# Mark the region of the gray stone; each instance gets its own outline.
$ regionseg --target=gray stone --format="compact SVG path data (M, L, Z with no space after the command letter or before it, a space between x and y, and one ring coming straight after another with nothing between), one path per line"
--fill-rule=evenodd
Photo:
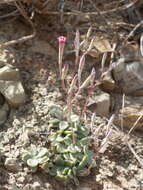
M37 181L35 182L34 182L32 186L33 188L33 190L39 190L41 186L41 184Z
M18 69L11 65L7 65L1 68L0 69L0 80L9 81L19 81L20 80L20 76L19 71Z
M85 186L81 187L83 186L79 187L79 189L77 190L93 190L89 187L83 187Z
M20 81L2 81L1 79L0 84L0 91L7 101L12 107L17 107L24 103L25 102L25 98L26 98L24 89Z
M15 53L13 49L8 50L4 48L0 48L0 92L4 97L6 101L7 99L8 104L13 107L17 107L24 103L25 101L25 94L23 86L21 82L20 76L19 69L12 65L15 61ZM0 105L1 103L1 96L0 98Z
M12 172L17 172L19 169L19 164L18 166L17 162L15 158L6 158L4 166L8 169L6 170L8 170Z
M8 114L9 110L9 107L7 103L5 101L4 105L0 106L0 125L2 125L7 119Z
M103 92L99 95L97 95L93 98L95 99L90 100L88 105L88 109L92 110L90 111L95 111L97 115L105 116L105 117L109 116L110 108L110 95L107 93Z
M120 107L117 112L114 122L117 126L121 126L123 121L123 127L132 128L135 124L135 129L143 130L143 101L143 97L137 97L129 96L125 96L124 107L123 109L122 106L122 102L119 101L119 97L118 100L118 104L120 104Z
M25 179L25 177L23 176L21 176L17 178L17 183L22 184L24 183Z

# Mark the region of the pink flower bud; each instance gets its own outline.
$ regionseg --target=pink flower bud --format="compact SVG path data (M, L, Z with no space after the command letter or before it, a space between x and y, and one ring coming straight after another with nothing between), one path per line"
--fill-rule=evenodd
M59 44L65 44L66 40L66 37L62 36L61 36L59 37L58 38Z
M66 37L62 36L61 35L58 39L59 43L59 55L58 62L59 66L60 76L61 78L62 72L62 61L64 50L66 39Z

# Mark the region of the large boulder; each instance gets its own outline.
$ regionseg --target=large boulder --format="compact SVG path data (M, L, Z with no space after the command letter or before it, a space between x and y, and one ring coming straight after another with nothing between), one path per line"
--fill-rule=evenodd
M112 96L114 101L113 102L111 107L114 107L114 112L115 110L116 116L114 121L114 125L115 124L119 126L131 128L135 125L135 129L138 129L143 130L143 56L142 56L138 47L129 45L122 49L120 58L112 65L112 69L107 71L103 76L101 82L101 86L100 86L104 91L109 92ZM125 94L125 98L123 101L123 96L118 94Z
M17 107L21 105L25 102L26 95L22 84L21 81L19 70L12 64L15 62L15 58L14 49L6 49L0 48L0 94L2 94L5 99L10 106L13 107ZM0 40L1 42L1 38Z
M131 46L126 46L128 47L123 48L121 56L117 61L113 63L112 68L112 70L106 73L108 74L104 75L101 81L101 85L102 89L108 92L112 92L123 93L137 96L140 95L142 96L143 94L143 58L139 50Z
M122 107L122 100L121 102L122 97L118 98L120 106L117 112L116 111L116 116L114 122L117 126L122 126L123 124L123 127L132 128L134 125L135 127L135 129L143 130L143 97L137 97L129 96L125 96L124 103L124 107Z

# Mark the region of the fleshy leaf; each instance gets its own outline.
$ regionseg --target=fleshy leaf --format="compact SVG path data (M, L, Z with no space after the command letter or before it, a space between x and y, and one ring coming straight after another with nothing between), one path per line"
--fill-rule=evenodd
M28 159L32 158L32 157L31 153L27 152L28 153L24 153L22 156L22 160L26 163Z
M38 161L39 164L42 164L49 161L49 157L47 156L46 156L39 158Z
M61 121L59 124L59 126L60 130L64 130L68 128L69 125L67 121Z
M31 167L32 168L39 166L38 165L38 160L36 159L28 159L27 161L27 165Z
M59 107L61 106L54 105L50 107L50 115L54 118L58 118L56 119L62 120L63 116L63 112L61 108Z
M91 138L89 137L84 137L86 138L82 138L80 141L80 144L83 145L89 145L89 144L91 140Z
M36 158L40 158L44 156L44 155L48 153L48 149L43 147L44 148L41 148L39 152L35 157Z
M70 119L72 123L73 122L79 122L79 116L77 115L71 115Z

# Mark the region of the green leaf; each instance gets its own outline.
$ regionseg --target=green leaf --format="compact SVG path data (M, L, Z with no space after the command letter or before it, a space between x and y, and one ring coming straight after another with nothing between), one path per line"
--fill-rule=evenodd
M28 152L26 154L25 152L22 156L22 160L26 163L27 163L27 160L31 158L32 158L32 154Z
M82 151L81 147L80 147L75 144L70 144L72 145L68 146L68 151L72 153L82 152L80 151Z
M84 138L83 138L79 141L81 145L89 145L90 141L91 143L91 138L90 137L86 137Z
M37 159L39 164L42 164L49 161L50 158L47 156L45 156Z
M31 169L33 173L37 171L38 167L37 166L35 167L31 167Z
M58 118L56 119L62 120L63 116L63 112L61 108L59 106L55 105L54 105L50 107L50 115L54 118Z
M67 121L61 121L59 124L59 126L60 130L64 130L68 128L69 125Z
M70 180L69 179L68 176L65 176L59 173L55 178L60 181L62 182L66 182Z
M67 175L68 171L69 171L69 167L65 167L64 172L63 170L63 175Z
M79 116L77 115L71 115L70 120L71 122L76 123L74 122L79 122Z
M72 168L72 172L75 177L77 173L77 168L75 166Z
M70 153L69 155L71 160L75 163L77 162L77 160L74 156L74 154Z
M89 159L88 155L85 155L82 159L80 163L79 164L78 169L85 167L88 163Z
M48 140L52 142L55 141L57 137L57 133L52 133L52 134L48 136Z
M60 143L57 147L56 145L56 149L58 153L65 153L69 151L66 145Z
M78 131L79 137L81 134L81 138L86 137L88 136L90 131L89 130L87 127L81 125L80 127L79 125L79 130Z
M72 135L73 133L73 131L71 130L67 130L63 132L63 134L68 135Z
M80 152L78 152L74 154L72 154L78 161L82 161L80 160L82 159L84 155L82 151Z
M72 136L70 135L66 135L66 137L64 139L64 143L67 145L71 145L72 143Z
M31 167L32 168L38 166L38 160L33 158L34 159L28 159L27 161L27 165Z
M46 162L42 164L41 163L40 168L41 168L45 170L49 169L50 166L51 168L52 164L51 162Z
M73 177L72 173L72 169L69 169L67 175L71 180Z
M65 165L65 161L62 157L62 155L58 154L60 155L56 155L54 160L55 164L63 166Z
M64 152L63 157L65 160L69 160L70 158L70 157L69 153L65 153Z
M38 153L35 157L35 158L39 158L42 157L48 153L48 149L43 147L42 147Z
M51 169L50 168L49 174L53 176L56 176L58 172L62 172L63 171L65 167L61 166L54 165Z
M65 160L65 166L73 167L75 164L75 162L71 160Z
M56 119L51 119L49 122L49 123L54 125L54 126L59 124L60 120L55 118Z
M86 167L84 166L89 165L89 162L90 164L93 158L94 154L94 153L90 151L89 150L88 154L84 155L84 156L79 164L78 168L80 169L81 168Z
M64 138L59 135L58 135L55 140L57 142L63 142L64 140Z

